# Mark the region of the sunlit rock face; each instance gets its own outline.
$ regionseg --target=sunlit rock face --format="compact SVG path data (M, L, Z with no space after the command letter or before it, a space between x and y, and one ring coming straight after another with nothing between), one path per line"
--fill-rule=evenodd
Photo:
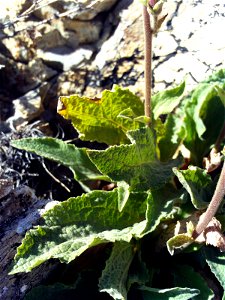
M143 64L143 36L142 9L139 1L126 0L114 1L103 0L65 1L43 0L34 5L34 1L15 1L0 4L0 17L3 25L0 29L1 40L0 45L0 80L5 83L0 88L0 95L8 111L0 117L4 120L11 116L9 111L13 101L23 96L33 89L38 90L40 86L48 84L48 92L41 101L42 106L54 109L59 95L68 95L72 93L76 93L93 97L98 96L104 88L111 89L114 83L127 88L143 98L144 83ZM201 1L192 0L182 1L167 1L164 5L162 15L168 14L159 32L153 41L153 93L175 84L179 84L185 77L188 91L213 71L224 66L225 54L224 43L220 33L225 24L225 8L221 1L214 2L205 0ZM30 97L24 97L31 101Z

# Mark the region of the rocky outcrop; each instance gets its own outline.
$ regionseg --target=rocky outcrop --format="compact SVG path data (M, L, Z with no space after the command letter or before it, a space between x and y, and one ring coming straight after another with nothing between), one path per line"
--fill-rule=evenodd
M126 0L116 1L101 0L101 1L88 0L80 2L72 1L56 1L42 0L36 6L30 2L14 0L13 9L11 4L4 4L5 8L11 6L7 11L9 20L15 21L14 27L6 26L2 31L3 37L0 47L3 56L0 71L0 78L6 77L9 82L5 85L16 86L12 93L0 90L1 96L8 107L18 98L45 83L55 88L55 95L50 94L57 99L60 94L67 95L73 93L79 93L90 96L95 96L106 88L111 88L114 83L130 88L137 95L143 96L143 37L141 7L139 1ZM224 65L225 51L223 41L219 35L219 31L225 22L223 4L204 1L189 0L184 2L177 0L165 4L164 10L168 15L160 31L154 40L153 57L154 76L153 81L154 92L158 91L173 84L178 84L186 77L188 90L216 68ZM47 94L44 99L40 99L40 107L45 105L49 100ZM0 117L4 120L10 115L4 114ZM17 14L24 17L15 19Z

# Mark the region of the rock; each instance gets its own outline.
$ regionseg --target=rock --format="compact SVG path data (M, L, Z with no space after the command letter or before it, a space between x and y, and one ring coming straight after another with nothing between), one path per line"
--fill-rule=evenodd
M14 129L18 129L19 126L23 126L27 124L29 120L33 120L32 119L37 117L43 110L42 101L40 93L40 88L38 88L35 90L30 91L23 96L13 101L14 111L14 116L8 118L7 123L11 125L9 126Z
M29 35L26 31L24 31L19 33L16 37L11 37L2 39L1 43L7 50L10 54L11 58L17 61L24 62L26 63L34 57L34 53L33 42Z
M53 23L53 26L46 24L45 24L38 28L39 33L39 37L37 38L36 43L37 48L42 50L45 51L46 51L53 48L65 46L67 42L66 43L66 39L63 36L63 24L62 22L57 20L57 21Z
M101 12L105 11L110 10L113 5L118 1L116 0L101 0L95 1L97 0L83 0L78 3L74 1L69 0L66 0L62 1L54 2L54 3L50 5L52 6L62 13L63 12L70 12L70 15L69 13L71 19L90 20L94 18Z
M75 93L82 95L86 85L86 80L87 72L88 71L80 69L82 70L75 71L71 71L63 72L58 78L58 95L68 95L77 94Z
M64 22L64 26L65 30L71 30L76 33L76 37L78 44L84 44L96 42L99 39L100 33L102 29L102 23L98 21L82 21L74 20L67 18L66 18Z
M75 51L71 51L71 49L64 47L60 47L62 48L56 48L49 51L44 52L40 51L37 53L39 57L43 59L47 65L51 66L53 68L60 70L66 71L71 70L79 66L83 63L87 63L87 62L91 57L93 53L93 50L89 49L81 48Z

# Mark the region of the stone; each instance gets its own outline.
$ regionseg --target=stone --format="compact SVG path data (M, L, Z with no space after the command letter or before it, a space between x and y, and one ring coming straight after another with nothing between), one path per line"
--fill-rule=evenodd
M96 42L99 39L100 33L102 29L102 23L98 21L84 21L74 20L67 18L66 18L64 22L64 28L66 31L71 30L76 33L77 42L80 44L84 44Z
M65 46L66 44L66 40L63 36L63 24L61 21L57 21L52 24L53 26L46 24L43 25L38 28L39 33L39 37L36 40L36 44L37 48L42 50L45 51L46 51L53 48Z
M24 62L26 63L34 57L34 53L33 42L29 35L26 31L23 31L16 35L16 37L11 37L2 39L1 43L6 49L4 50L10 53L11 58L17 61Z
M36 88L38 89L32 90L30 91L23 96L13 101L14 111L14 115L7 120L7 124L10 124L10 127L15 129L19 127L19 126L23 126L27 124L29 120L31 120L39 115L43 110L42 101L40 93L40 88Z
M74 1L69 0L66 0L58 2L51 4L51 5L59 11L64 12L70 12L70 18L74 19L87 20L91 20L95 18L100 12L106 11L111 9L113 5L118 1L116 0L83 0L78 3Z
M47 65L48 65L58 70L68 71L79 66L83 63L87 63L87 62L91 57L93 53L93 50L84 48L80 48L75 51L70 51L72 50L66 47L61 47L59 48L51 49L51 51L45 51L47 52L39 51L37 53L38 57L43 59Z
M83 92L85 88L86 83L85 81L87 74L87 72L88 71L80 69L82 70L75 71L69 70L71 71L63 72L58 78L58 95L66 96L70 95L75 94L83 95Z

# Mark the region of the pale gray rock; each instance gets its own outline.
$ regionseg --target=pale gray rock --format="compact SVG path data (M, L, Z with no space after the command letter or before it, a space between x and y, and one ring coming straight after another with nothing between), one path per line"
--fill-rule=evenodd
M47 52L39 51L37 53L38 57L43 59L47 65L59 70L67 71L79 66L83 63L85 63L90 60L91 57L93 53L93 50L84 48L80 48L74 51L71 51L71 49L65 47L61 47L61 48L50 49L53 51L45 51Z

